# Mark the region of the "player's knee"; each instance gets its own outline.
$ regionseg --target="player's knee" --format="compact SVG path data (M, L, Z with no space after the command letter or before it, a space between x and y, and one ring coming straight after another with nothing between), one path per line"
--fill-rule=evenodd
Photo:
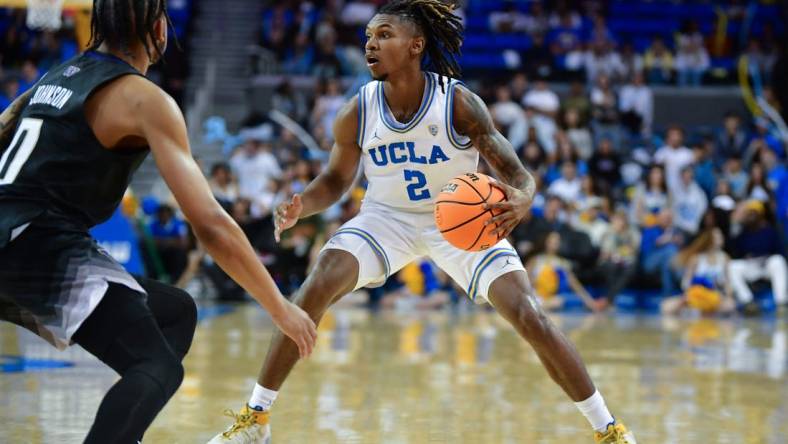
M151 396L162 399L166 401L173 396L180 386L184 377L184 368L180 361L175 355L170 352L165 355L151 357L142 361L131 367L123 373L123 377L133 378L137 375L135 381L137 380L140 396Z
M550 322L543 311L537 307L531 302L530 296L519 301L516 308L516 318L517 328L526 339L530 342L538 342L544 339L549 335L550 327Z
M170 358L161 360L156 362L151 369L162 388L165 398L169 399L179 388L184 378L185 371L181 361L173 356Z
M190 294L181 289L175 288L171 288L171 292L168 296L172 302L172 305L179 307L177 317L177 344L170 344L177 348L176 352L183 356L187 353L191 345L195 330L198 318L198 313L196 303Z
M350 254L341 250L327 250L322 254L301 291L297 300L302 307L309 307L316 303L317 305L330 304L333 300L347 292L352 291L358 278L358 265L356 259Z

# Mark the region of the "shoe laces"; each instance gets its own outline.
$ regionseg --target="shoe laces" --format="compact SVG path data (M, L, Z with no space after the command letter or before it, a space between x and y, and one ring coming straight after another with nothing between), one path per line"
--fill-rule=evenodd
M244 413L237 413L229 409L224 411L224 415L234 419L234 424L226 431L221 435L225 438L230 438L234 434L244 429L246 429L256 424L255 412L251 411Z
M599 443L620 444L629 444L625 436L626 432L624 428L618 424L608 428L604 433L597 432L598 436L597 440Z

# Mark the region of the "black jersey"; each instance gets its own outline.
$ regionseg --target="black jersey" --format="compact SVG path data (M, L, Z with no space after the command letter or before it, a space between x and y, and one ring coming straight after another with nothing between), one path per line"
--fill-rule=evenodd
M29 102L22 112L11 145L1 148L0 165L0 248L8 243L14 230L36 220L45 220L69 230L85 231L109 218L120 203L133 174L147 155L149 149L111 150L104 148L94 134L85 117L84 106L91 94L104 84L123 75L142 75L139 71L117 57L103 53L91 51L79 55L47 72L33 88Z

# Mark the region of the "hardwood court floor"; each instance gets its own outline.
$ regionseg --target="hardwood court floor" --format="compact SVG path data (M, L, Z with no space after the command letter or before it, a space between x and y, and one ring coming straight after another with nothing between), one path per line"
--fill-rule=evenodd
M585 421L541 368L534 353L495 314L476 309L462 314L399 312L373 314L361 309L333 310L320 328L320 343L312 359L299 364L281 393L272 416L275 444L331 443L592 443ZM553 318L577 344L614 413L636 431L640 443L788 443L788 393L786 324L780 319L750 321L668 320L655 317L563 315ZM0 326L0 363L6 372L0 372L0 443L79 443L88 428L101 396L115 380L114 374L77 347L61 353L29 334L5 323ZM186 378L182 387L150 429L144 443L203 443L230 423L221 413L227 408L238 408L247 398L269 342L272 326L260 309L249 304L200 322L191 352L186 361ZM55 368L48 360L73 362L73 367Z

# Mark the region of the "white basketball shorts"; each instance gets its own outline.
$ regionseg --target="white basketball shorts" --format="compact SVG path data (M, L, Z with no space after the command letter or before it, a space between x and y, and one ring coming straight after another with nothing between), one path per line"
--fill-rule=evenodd
M356 257L359 263L359 276L355 288L380 286L392 275L409 263L420 257L428 257L460 286L466 290L468 297L477 303L488 302L488 289L492 282L499 277L513 271L526 271L519 257L507 240L502 240L493 247L480 252L470 252L456 248L444 240L434 222L433 213L408 213L366 202L358 215L343 225L327 242L322 250L335 249L346 251Z

